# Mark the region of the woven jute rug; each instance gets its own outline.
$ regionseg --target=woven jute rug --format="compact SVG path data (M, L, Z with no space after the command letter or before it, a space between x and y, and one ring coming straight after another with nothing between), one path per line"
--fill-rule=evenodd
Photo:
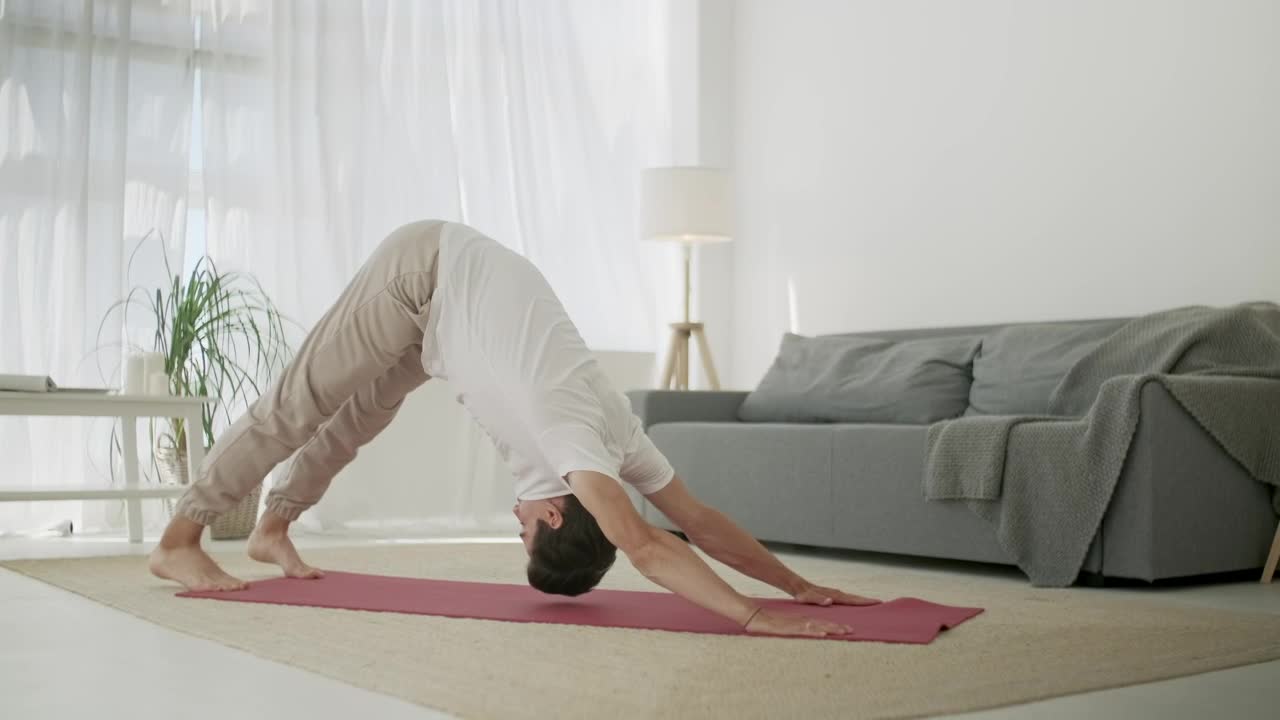
M910 595L946 604L985 607L986 612L924 645L728 636L474 620L176 598L174 586L148 576L143 557L7 561L4 566L158 624L342 681L468 718L649 718L906 717L960 712L1181 676L1280 658L1280 615L1246 614L1110 596L1104 591L1035 589L1013 580L923 573L821 557L788 557L789 565L813 581L885 599ZM305 558L320 567L366 573L494 582L522 582L525 555L519 544L383 546L305 551ZM646 590L655 589L621 557L601 587ZM248 580L273 576L270 568L237 556L217 556L228 570ZM781 596L770 588L717 566L739 590L762 596Z

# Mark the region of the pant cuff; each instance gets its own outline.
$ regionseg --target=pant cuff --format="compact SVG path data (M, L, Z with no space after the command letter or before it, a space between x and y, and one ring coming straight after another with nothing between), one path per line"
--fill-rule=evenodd
M276 515L291 522L298 520L301 515L311 506L310 504L298 503L279 496L270 496L266 504L266 509Z
M195 507L189 503L183 503L181 501L175 509L176 514L191 520L201 525L208 526L217 520L221 513L212 510L202 509Z

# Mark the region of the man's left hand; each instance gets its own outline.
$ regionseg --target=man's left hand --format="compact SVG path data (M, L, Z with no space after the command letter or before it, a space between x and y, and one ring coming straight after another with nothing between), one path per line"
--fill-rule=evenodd
M862 606L880 604L880 600L847 593L836 589L809 584L806 587L793 595L794 599L803 603L823 606L838 605L849 605Z

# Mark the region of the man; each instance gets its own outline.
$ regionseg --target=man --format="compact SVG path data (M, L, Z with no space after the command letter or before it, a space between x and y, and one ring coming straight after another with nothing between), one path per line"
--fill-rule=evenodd
M287 534L287 526L321 498L335 473L392 420L406 394L433 376L451 380L462 403L493 440L515 475L518 518L529 559L529 583L542 591L576 596L596 586L621 549L640 572L660 585L757 633L818 636L849 631L844 625L766 610L725 583L683 541L642 521L620 484L636 487L708 554L809 604L869 604L877 601L814 585L791 571L726 516L696 501L649 440L625 397L607 381L545 279L527 260L467 226L439 221L423 221L397 229L383 242L311 333L275 385L220 437L149 560L152 573L195 590L234 590L246 584L223 571L199 546L203 527L244 498L276 464L297 453L288 475L268 493L267 509L247 545L254 560L277 564L289 577L318 578L323 574L302 561Z

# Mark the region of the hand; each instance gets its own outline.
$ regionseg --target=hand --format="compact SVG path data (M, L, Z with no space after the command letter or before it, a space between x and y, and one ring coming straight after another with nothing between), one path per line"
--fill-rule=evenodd
M758 634L791 636L824 637L831 635L842 635L852 632L852 628L846 625L799 615L784 614L762 608L750 619L745 628L748 633Z
M861 606L879 604L880 600L847 593L836 589L819 586L808 583L803 589L793 595L794 599L802 603L825 606L836 604Z

